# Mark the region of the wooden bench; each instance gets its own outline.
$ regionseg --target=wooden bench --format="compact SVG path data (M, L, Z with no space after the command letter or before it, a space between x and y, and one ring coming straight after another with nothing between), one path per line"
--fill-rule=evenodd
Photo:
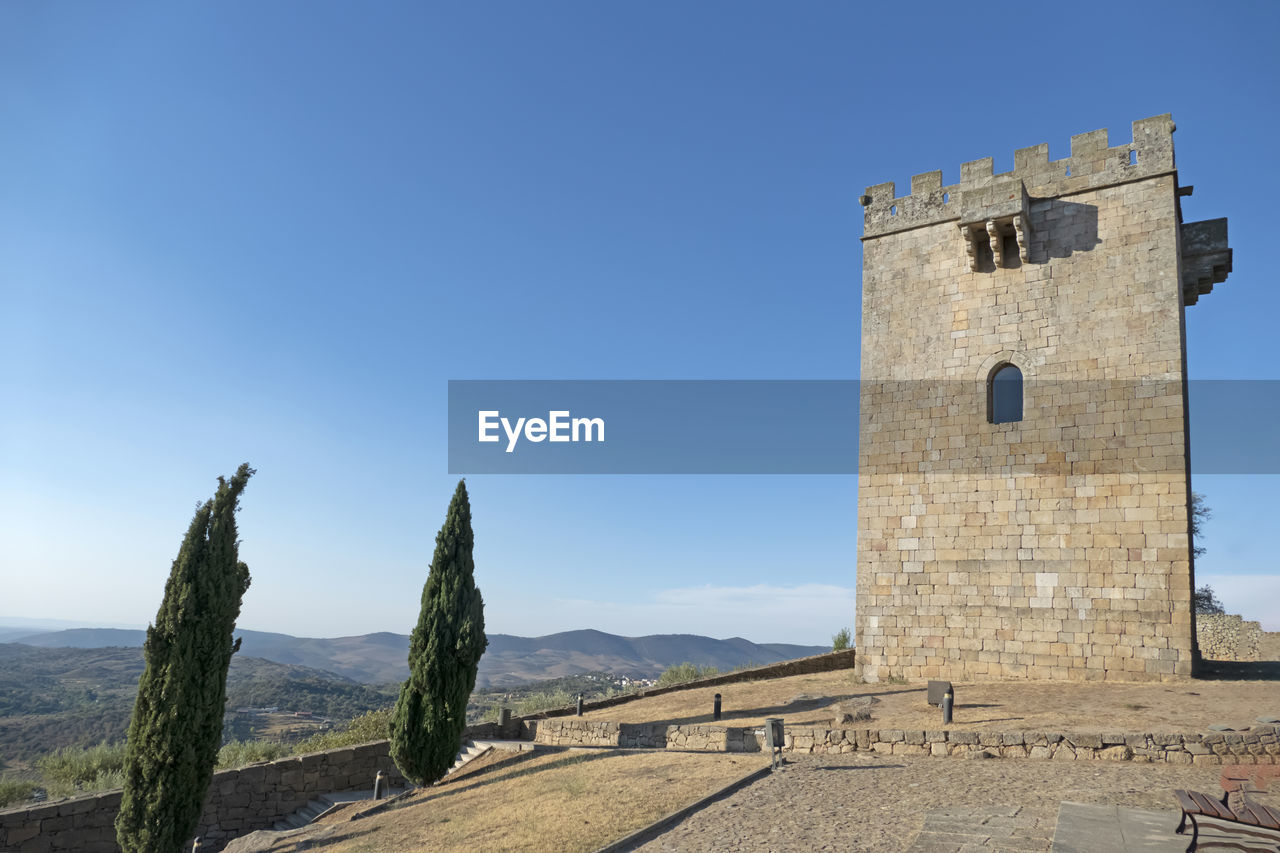
M1242 792L1240 805L1234 810L1227 805L1228 793L1220 799L1195 791L1175 790L1174 795L1182 809L1182 819L1175 832L1183 835L1188 817L1192 820L1193 834L1187 853L1195 849L1198 839L1198 825L1195 817L1201 816L1266 830L1280 830L1280 811L1269 806L1245 801ZM1270 836L1262 836L1274 841Z

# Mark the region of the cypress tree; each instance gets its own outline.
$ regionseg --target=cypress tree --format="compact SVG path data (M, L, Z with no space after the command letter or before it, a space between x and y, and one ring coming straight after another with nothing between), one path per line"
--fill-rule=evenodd
M243 595L250 583L248 567L239 558L235 515L239 497L254 470L245 463L228 482L221 477L214 497L199 506L173 563L154 625L148 628L144 646L145 670L141 677L127 738L123 796L116 822L117 840L124 853L176 853L186 846L196 830L221 743L228 667L240 641L231 639Z
M478 664L487 644L484 628L482 597L474 582L473 537L469 500L464 481L460 481L448 509L447 517L436 538L435 551L423 593L418 623L412 632L408 661L411 675L402 686L391 723L390 742L392 758L407 778L422 786L442 778L454 762L466 720L466 707L475 683Z

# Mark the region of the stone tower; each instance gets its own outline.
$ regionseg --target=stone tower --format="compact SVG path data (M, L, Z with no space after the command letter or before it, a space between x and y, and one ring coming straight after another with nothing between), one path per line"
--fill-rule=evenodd
M1189 675L1197 653L1193 619L1184 310L1231 271L1225 219L1183 224L1180 200L1192 190L1178 185L1169 115L1133 122L1133 143L1109 147L1106 129L1072 137L1070 158L1050 162L1047 143L1016 151L1014 171L994 176L991 158L962 164L960 183L943 187L941 171L914 176L909 196L896 197L893 182L871 186L862 200L865 209L861 364L856 641L863 678L1154 680Z

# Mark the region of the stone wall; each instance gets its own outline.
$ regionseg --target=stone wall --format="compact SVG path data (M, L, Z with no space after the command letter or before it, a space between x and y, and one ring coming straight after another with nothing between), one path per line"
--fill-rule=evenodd
M857 658L855 648L843 650L726 673L666 687L651 687L636 692L594 701L584 702L584 711L613 707L640 699L685 690L758 680L771 679L854 668ZM530 720L576 715L576 704L559 708L546 710L523 719Z
M1256 661L1264 659L1261 655L1263 633L1259 622L1243 620L1240 615L1197 615L1196 622L1200 651L1203 658L1211 660L1234 661Z
M1259 642L1260 654L1260 659L1264 661L1280 661L1280 632L1262 632Z
M914 176L909 194L898 196L892 183L869 187L864 202L856 640L864 679L982 679L1159 680L1190 675L1194 648L1184 372L1184 306L1204 292L1198 278L1184 282L1184 229L1173 157L1172 120L1167 114L1133 123L1133 142L1109 147L1105 129L1071 138L1071 157L1050 162L1047 144L1017 151L1012 172L995 175L990 158L962 165L958 184L943 186L940 171ZM1008 364L1022 373L1022 420L993 424L990 411L993 375ZM1229 269L1223 222L1221 255Z
M1246 732L1172 733L984 732L957 730L907 730L831 729L823 727L796 726L785 728L785 751L808 754L830 754L869 751L886 755L964 756L981 753L996 757L1065 760L1121 760L1186 764L1280 764L1280 740L1276 726L1257 726ZM722 752L753 752L762 750L763 736L757 728L703 725L623 724L573 719L557 719L532 722L536 742L551 745L638 748L658 748Z
M383 741L278 760L215 773L197 833L206 842L201 850L216 851L232 838L260 829L266 829L322 794L351 790L372 789L377 771L386 771L392 788L404 786L404 779L390 759L388 743ZM78 853L118 853L114 825L122 794L118 790L21 809L0 811L0 851L28 853L71 851Z

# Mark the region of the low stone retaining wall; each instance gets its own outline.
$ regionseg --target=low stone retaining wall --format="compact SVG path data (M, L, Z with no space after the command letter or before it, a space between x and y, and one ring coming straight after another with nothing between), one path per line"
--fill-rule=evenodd
M233 838L258 829L266 829L321 794L351 790L372 789L377 771L386 771L392 787L402 787L405 781L390 758L388 741L383 741L267 762L214 774L197 833L206 841L201 850L216 851ZM118 790L19 809L0 811L0 851L30 853L73 851L80 853L118 853L114 825L122 794Z
M796 753L825 754L871 751L881 754L952 756L985 753L997 757L1066 760L1123 760L1185 764L1280 764L1280 741L1277 726L1257 726L1245 732L1174 733L981 732L958 730L909 730L829 729L824 727L790 726L785 729L785 750ZM762 750L763 737L755 727L732 727L705 725L624 724L598 721L554 719L531 722L536 742L548 745L677 749L707 751L749 752Z
M846 669L853 669L856 661L856 649L847 649L718 675L670 686L646 688L637 692L600 700L584 702L584 711L613 707L640 699L685 690L758 680L772 679ZM565 707L547 710L522 718L526 721L576 715L576 704Z
M526 722L536 743L560 746L602 746L657 749L671 748L684 750L730 752L759 751L761 747L751 729L706 725L679 725L631 724L597 721L553 719Z
M1236 661L1261 661L1261 643L1263 633L1259 622L1243 620L1242 616L1226 614L1222 615L1197 615L1196 620L1197 639L1202 657L1209 660Z
M1260 659L1264 661L1280 661L1280 632L1268 632L1264 631L1261 635L1259 645Z

